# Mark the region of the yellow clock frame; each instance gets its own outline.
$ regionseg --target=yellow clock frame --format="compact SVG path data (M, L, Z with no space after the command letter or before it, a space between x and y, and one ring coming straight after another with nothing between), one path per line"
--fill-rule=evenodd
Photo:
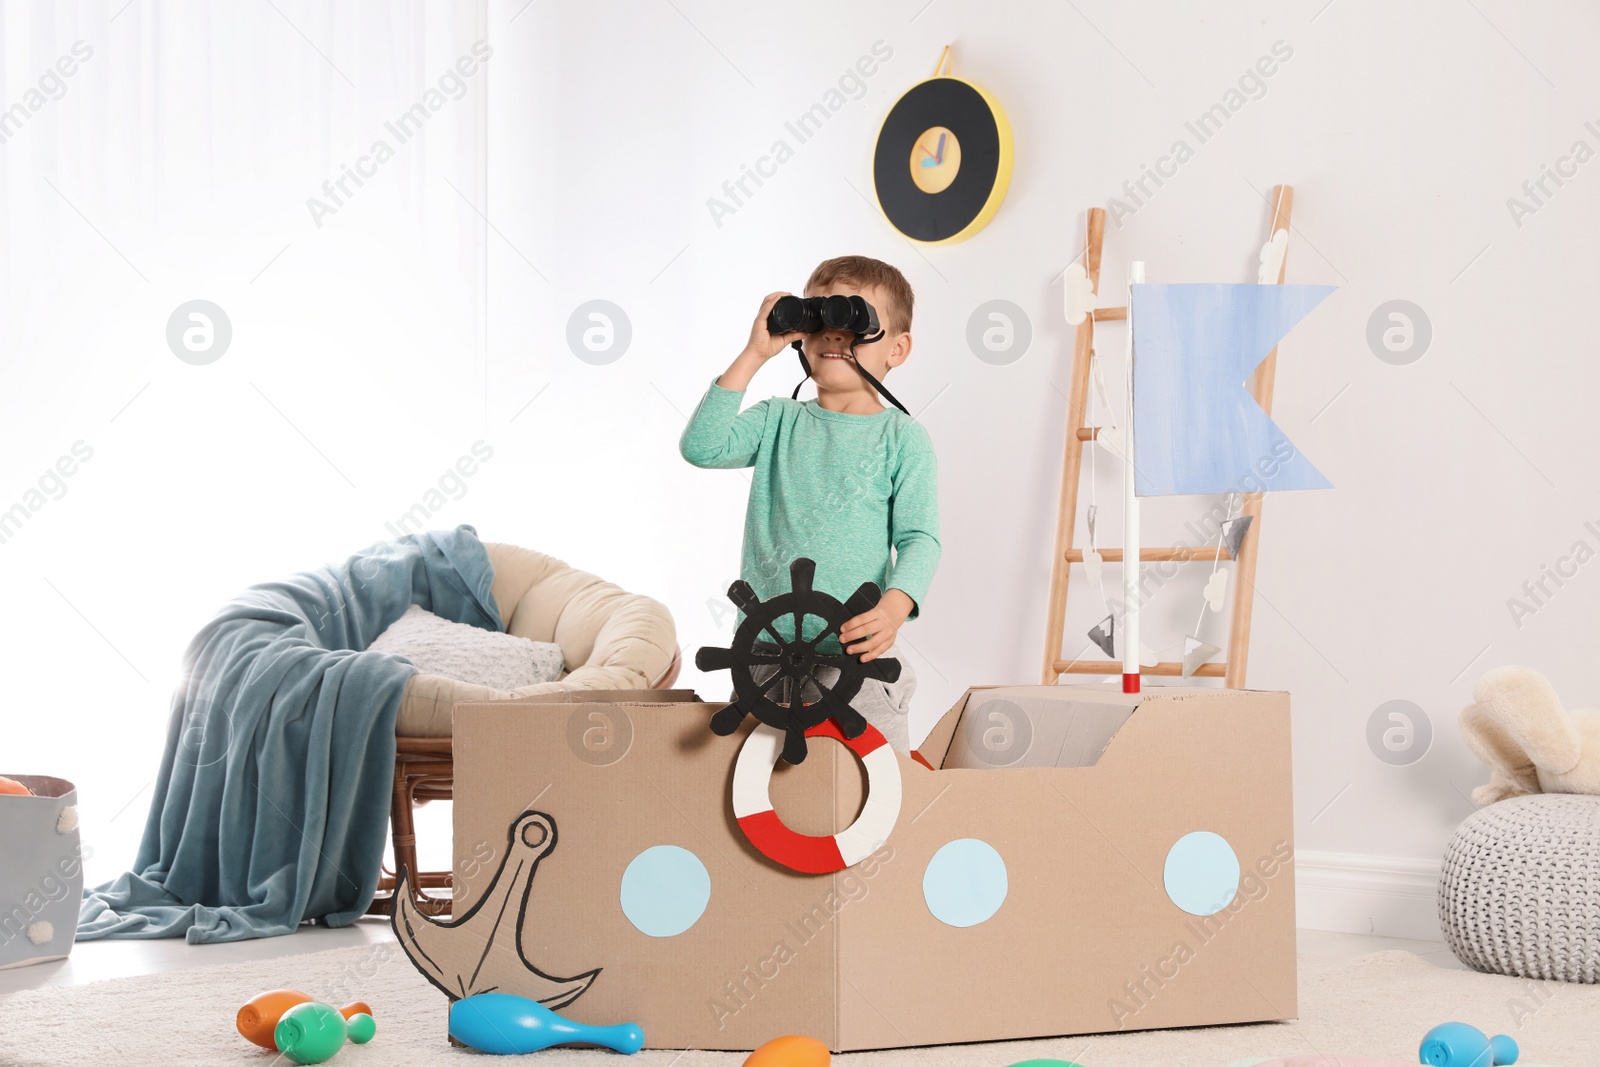
M990 222L1006 195L1013 167L1013 136L1003 108L990 92L967 80L946 74L932 77L911 86L890 109L881 126L874 150L873 185L880 211L896 230L918 244L945 245L966 241ZM958 169L946 184L918 181L916 154L925 135L948 131L958 148L948 164ZM936 185L938 192L923 191L924 184Z

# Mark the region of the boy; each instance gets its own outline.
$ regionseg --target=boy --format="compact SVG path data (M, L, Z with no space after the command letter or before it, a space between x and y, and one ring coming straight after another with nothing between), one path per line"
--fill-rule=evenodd
M680 453L699 468L755 467L743 539L741 574L762 601L790 589L789 563L801 555L816 561L815 587L844 602L863 581L873 581L883 592L877 606L848 620L817 649L858 655L863 663L884 655L900 659L900 678L890 684L867 678L851 704L901 753L909 752L907 712L916 677L895 644L901 624L916 617L939 560L936 459L926 430L902 411L885 407L856 364L880 381L910 356L913 292L895 267L860 255L826 260L815 269L805 287L805 296L860 295L877 310L883 334L871 343L852 344L857 336L841 329L771 335L767 329L767 315L784 292L768 294L755 318L746 347L708 389L680 439ZM738 412L745 388L763 364L798 339L818 394L805 403L776 396ZM812 678L824 686L838 679L837 668L819 667ZM774 623L785 641L795 638L792 614ZM801 636L814 637L822 623L812 618ZM776 668L759 667L754 674L759 683L772 675ZM801 700L809 702L820 696L808 682Z

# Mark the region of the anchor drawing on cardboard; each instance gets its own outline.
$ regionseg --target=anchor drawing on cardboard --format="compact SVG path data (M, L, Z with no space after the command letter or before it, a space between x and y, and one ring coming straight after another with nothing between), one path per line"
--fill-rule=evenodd
M528 809L510 827L509 846L485 894L454 922L440 923L418 911L408 890L409 871L401 867L391 924L400 945L419 972L450 999L448 1036L454 1041L482 1052L501 1054L526 1053L568 1043L598 1044L626 1053L638 1052L645 1039L637 1024L586 1025L556 1014L585 993L601 971L599 967L569 978L550 976L528 959L524 946L529 896L540 861L554 849L557 839L556 822L544 813Z
M411 961L428 981L453 1001L513 987L549 1009L565 1008L585 992L600 972L599 967L566 979L546 974L527 958L522 943L523 925L534 876L540 863L557 845L555 820L540 811L527 810L510 826L508 847L488 889L471 908L450 923L439 922L421 913L415 906L408 885L409 873L403 866L399 872L391 923L396 937Z

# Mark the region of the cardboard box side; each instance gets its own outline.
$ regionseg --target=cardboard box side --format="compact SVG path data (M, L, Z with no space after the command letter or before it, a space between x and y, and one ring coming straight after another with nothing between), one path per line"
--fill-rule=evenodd
M799 875L772 864L753 850L733 819L727 797L733 760L754 722L725 738L712 735L706 724L721 704L674 702L650 705L585 703L576 709L546 702L507 701L458 705L455 723L455 851L464 907L484 893L496 867L479 854L487 842L503 847L509 823L530 805L556 819L560 845L540 862L528 892L520 946L529 963L551 974L575 974L599 966L595 982L562 1013L588 1023L639 1022L652 1048L749 1050L780 1033L811 1033L836 1044L837 930L827 877ZM664 844L691 852L710 877L710 899L698 920L676 936L650 936L637 929L622 908L620 889L625 870L647 850ZM594 752L572 742L574 715L579 727L596 711L606 716L629 744L602 766ZM820 825L832 821L838 789L801 789L783 798L786 818ZM827 759L818 759L812 773L832 778ZM519 992L514 979L504 989Z
M841 1050L1288 1019L1296 1015L1292 797L1288 776L1288 706L1285 694L1209 692L1203 699L1149 696L1118 735L1119 757L1085 768L907 771L904 812L890 843L893 851L863 897L840 915ZM942 846L959 838L975 838L995 848L1005 865L1009 889L999 909L988 920L962 928L935 919L922 892L929 861ZM1229 906L1207 917L1177 908L1164 885L1167 856L1180 837L1202 829L1222 836L1241 862L1241 888Z
M658 690L641 689L637 690L563 690L520 696L501 701L461 701L455 707L472 706L493 706L511 703L574 703L578 702L629 703L699 702L700 698L694 690L682 689Z
M1273 693L1152 690L1094 768L932 771L899 757L904 793L897 829L877 859L829 876L797 876L755 853L731 816L728 788L734 759L753 722L728 739L712 736L705 723L722 704L491 702L457 706L456 859L466 901L481 893L493 870L474 849L531 803L560 823L561 846L541 863L530 889L522 947L528 960L555 975L602 967L593 987L564 1013L587 1022L640 1021L653 1047L747 1050L779 1033L810 1033L835 1051L1284 1018L1295 1015L1292 832L1287 696ZM711 901L699 922L675 938L640 934L621 911L618 884L630 860L657 843L675 845L700 858L711 878ZM1004 858L1009 885L1005 903L988 921L958 929L933 918L922 891L927 864L940 847L962 836L987 841ZM859 765L841 746L826 741L803 766L774 774L770 795L786 824L807 833L827 833L854 819L864 794ZM1176 838L1198 829L1221 834L1251 877L1233 909L1204 918L1177 911L1163 888L1165 858ZM626 746L598 753L572 740L596 712L613 721ZM966 696L944 718L960 719Z

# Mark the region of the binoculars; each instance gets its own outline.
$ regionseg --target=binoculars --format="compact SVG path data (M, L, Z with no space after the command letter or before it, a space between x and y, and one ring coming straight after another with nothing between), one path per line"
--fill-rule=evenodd
M790 332L815 333L828 329L853 333L861 342L868 343L878 338L872 336L880 331L878 316L872 305L859 295L837 295L804 298L788 294L780 298L770 310L767 320L768 333L776 335Z
M781 296L769 311L766 324L769 335L780 335L791 332L813 334L829 329L853 334L851 353L858 343L872 344L884 336L876 310L860 295L836 295L805 298L792 295ZM865 368L853 358L849 363L881 395L907 414L906 408ZM804 376L791 395L791 399L797 399L800 386L812 375L801 340L790 342L798 355Z

